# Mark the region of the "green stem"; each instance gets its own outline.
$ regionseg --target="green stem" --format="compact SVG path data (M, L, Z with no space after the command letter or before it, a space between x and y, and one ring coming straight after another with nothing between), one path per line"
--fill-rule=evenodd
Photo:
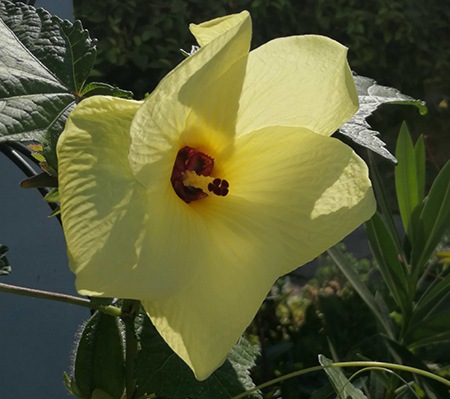
M122 307L122 320L125 326L125 371L126 399L135 399L137 387L137 381L135 375L135 364L138 353L138 340L135 331L135 320L136 316L139 312L140 306L140 302L136 300L124 300Z
M18 295L55 301L60 302L68 303L79 306L100 311L113 316L121 316L121 309L114 306L106 306L97 304L87 299L64 294L45 291L23 287L0 283L0 291Z
M434 380L450 387L450 381L433 373L420 369L408 366L401 365L393 363L389 363L372 361L352 361L348 362L338 362L328 365L311 367L306 369L296 371L282 376L259 385L251 390L242 393L232 398L233 399L240 399L246 397L252 393L262 389L280 382L312 372L319 371L329 367L339 368L340 367L374 367L387 369L404 371L421 375Z

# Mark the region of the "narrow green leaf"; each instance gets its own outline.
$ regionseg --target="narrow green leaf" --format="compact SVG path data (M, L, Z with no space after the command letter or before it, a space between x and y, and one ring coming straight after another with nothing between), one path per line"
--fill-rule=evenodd
M49 193L45 195L44 200L48 202L60 202L60 197L58 188L53 188Z
M446 230L450 228L450 161L445 165L436 178L425 201L419 218L417 238L414 243L411 260L415 268L420 269L429 259L444 234Z
M333 386L335 391L338 395L338 399L367 399L367 398L360 389L355 388L345 376L342 372L340 368L334 367L325 367L324 369L330 381ZM329 359L322 355L319 355L319 361L322 366L329 366L333 364L333 361Z
M378 263L379 269L388 288L396 303L404 313L405 309L409 305L408 286L408 276L403 264L399 260L399 256L392 238L385 223L377 212L366 224L366 229L372 251Z
M433 316L436 310L442 310L442 303L447 303L447 306L450 307L450 273L445 276L438 276L435 280L419 298L416 302L412 320L410 325L413 330L418 325Z
M197 381L189 368L169 347L157 332L146 315L142 314L137 318L140 343L142 348L139 353L136 365L136 373L138 384L138 395L142 395L154 393L159 397L166 397L172 399L194 398L199 399L228 399L243 392L253 389L255 386L251 379L249 371L254 365L255 358L258 352L247 340L243 339L233 348L224 364L218 369L205 381ZM261 398L260 394L256 392L248 395L249 398Z
M416 338L413 342L408 345L410 349L414 352L421 348L433 345L445 345L450 346L450 331L443 331L445 332L438 333L432 332L432 335L428 334L419 339Z
M448 387L434 380L424 377L417 373L411 375L416 381L420 387L420 388L424 390L426 395L424 397L428 399L441 399L450 397ZM392 349L401 359L400 364L407 365L422 370L430 371L426 364L424 362L418 355L414 354L406 347L393 340L386 339L387 343Z
M450 313L450 293L444 298L442 298L441 302L437 304L430 314L427 315L424 319L420 320L409 329L408 333L405 337L406 343L413 345L418 341L431 339L433 345L437 345L437 339L440 334L447 334L449 329Z
M365 147L379 154L394 163L396 163L396 159L385 147L385 143L378 138L379 132L373 130L366 120L379 106L386 103L416 106L421 114L425 114L427 110L424 102L402 94L397 90L393 88L377 85L374 80L362 76L354 75L354 79L358 95L359 103L359 109L353 117L339 129L340 133L348 137L356 143Z
M389 318L384 316L374 297L364 283L346 260L340 250L336 246L326 250L341 271L346 277L353 287L376 317L382 326L386 334L390 337L394 336L392 324L389 322Z
M411 243L414 239L414 227L412 224L412 215L419 203L419 186L417 173L415 152L409 131L405 122L401 126L396 148L396 155L398 163L395 169L395 179L397 198L401 216L404 228Z
M373 185L378 206L380 210L385 223L390 235L392 238L396 248L397 253L401 254L401 257L404 258L404 251L399 234L392 215L393 215L389 205L389 202L386 195L385 184L381 179L377 163L374 158L373 154L370 152L368 153L369 161L370 174L371 180Z
M58 183L57 177L55 176L51 176L47 173L43 172L43 173L36 175L30 177L20 182L20 187L26 189L44 187L57 187Z
M425 191L426 168L425 153L425 146L424 139L423 135L420 135L414 147L416 166L417 179L418 191L419 203L422 203L424 199Z
M84 328L77 347L74 367L72 387L76 387L85 397L90 398L95 391L107 393L113 399L121 399L124 389L124 360L122 340L117 318L97 311L88 322Z

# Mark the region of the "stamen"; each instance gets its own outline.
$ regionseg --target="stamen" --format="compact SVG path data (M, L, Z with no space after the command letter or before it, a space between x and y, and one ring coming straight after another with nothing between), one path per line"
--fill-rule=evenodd
M229 191L228 186L229 188L229 183L225 180L224 180L217 178L212 181L212 182L208 184L208 190L219 196L225 196L227 195Z
M214 159L207 155L190 147L186 146L178 151L171 177L171 183L177 195L186 203L206 197L210 193L220 196L226 196L229 191L229 184L226 180L212 177L211 175L214 165Z

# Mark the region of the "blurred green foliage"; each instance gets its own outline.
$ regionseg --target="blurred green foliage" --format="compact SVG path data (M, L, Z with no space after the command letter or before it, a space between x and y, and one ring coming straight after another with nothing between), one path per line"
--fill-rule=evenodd
M183 59L180 49L190 50L195 43L187 28L190 22L198 23L213 18L247 9L252 15L254 28L253 48L277 37L309 33L322 34L334 38L349 47L349 60L352 68L360 74L374 78L381 84L392 86L417 98L427 97L437 105L449 94L450 47L446 44L450 33L450 3L437 0L422 1L418 0L376 0L364 2L356 0L226 0L209 1L202 0L74 0L75 17L82 20L92 37L99 38L96 68L97 79L134 91L138 98L151 91L165 74Z

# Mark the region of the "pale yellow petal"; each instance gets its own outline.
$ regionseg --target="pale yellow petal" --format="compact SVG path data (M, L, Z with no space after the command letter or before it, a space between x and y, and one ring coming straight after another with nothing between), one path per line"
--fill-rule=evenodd
M165 77L154 91L146 100L144 105L137 114L131 129L132 143L130 154L130 163L137 178L146 186L152 186L154 178L153 167L154 162L164 162L169 177L177 151L185 145L197 148L208 148L217 150L230 142L234 137L237 112L245 71L251 36L251 22L248 13L244 12L237 15L230 16L195 27L193 30L207 36L212 29L214 38Z
M304 129L280 127L271 127L239 137L236 142L236 148L231 157L223 161L223 168L230 185L230 196L235 195L264 207L265 218L260 223L270 223L282 235L287 257L282 261L282 273L288 272L312 259L339 241L369 218L374 212L376 206L366 164L354 152L351 148L336 139L316 134Z
M128 164L127 156L130 142L129 131L131 121L141 102L105 97L91 97L81 102L70 115L65 130L58 141L59 179L59 187L61 198L61 212L71 270L76 274L76 285L79 292L88 295L131 297L136 279L132 271L137 261L146 212L144 187L136 181Z
M310 35L276 39L258 48L250 53L238 117L237 134L245 134L267 126L290 126L303 127L320 134L330 135L351 117L357 111L358 103L356 91L351 72L346 60L347 48L328 38Z
M161 299L171 295L189 283L202 269L202 248L197 237L204 237L208 234L203 219L197 216L197 211L177 197L170 183L170 179L166 181L161 177L158 184L159 190L148 190L134 178L128 163L128 154L130 142L129 129L134 114L142 103L106 97L92 97L79 104L71 115L58 145L59 171L62 217L67 244L70 266L76 277L76 285L79 292L85 295L142 299Z
M229 197L224 203L216 202L211 204L198 216L204 218L207 229L202 236L197 236L197 242L190 243L198 249L198 260L201 264L202 271L185 289L162 301L150 301L143 299L143 304L152 321L162 336L172 348L193 370L198 379L203 380L222 364L231 348L237 341L254 316L280 272L278 265L279 259L283 257L283 246L281 240L271 228L270 224L261 224L261 212L256 204Z
M144 299L144 305L156 328L173 349L192 368L199 379L207 378L224 360L228 352L251 321L276 278L309 261L340 240L373 214L375 205L366 165L349 147L334 139L295 128L278 127L263 130L240 137L226 157L216 159L221 174L230 184L230 193L225 197L211 196L188 205L204 222L205 230L196 236L201 271L187 287L166 300L154 301Z

